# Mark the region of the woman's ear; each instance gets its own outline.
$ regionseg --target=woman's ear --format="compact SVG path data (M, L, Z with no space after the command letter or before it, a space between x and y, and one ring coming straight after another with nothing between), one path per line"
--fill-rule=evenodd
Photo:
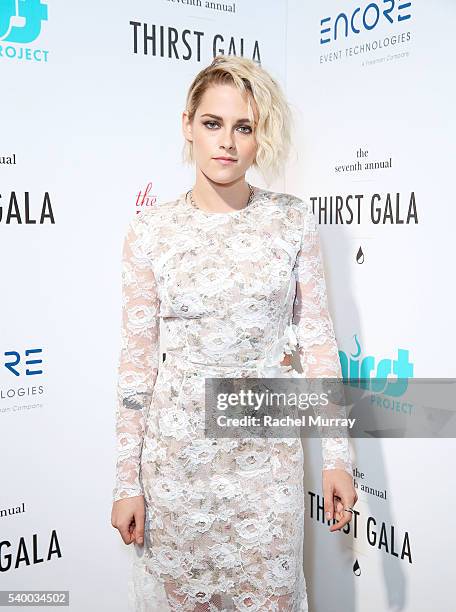
M183 134L186 140L192 142L193 138L192 131L192 125L188 117L188 113L187 111L183 111L182 116L182 128Z

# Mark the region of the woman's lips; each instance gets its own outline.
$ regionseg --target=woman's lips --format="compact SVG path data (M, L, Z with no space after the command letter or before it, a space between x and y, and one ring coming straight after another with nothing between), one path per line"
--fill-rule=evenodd
M225 159L221 158L214 158L214 160L222 164L229 165L227 164L232 164L236 163L236 160Z

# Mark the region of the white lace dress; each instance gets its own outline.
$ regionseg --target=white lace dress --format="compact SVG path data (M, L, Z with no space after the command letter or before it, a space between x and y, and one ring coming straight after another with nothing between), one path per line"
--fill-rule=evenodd
M341 377L341 372L332 320L329 315L317 224L308 202L291 195L255 188L250 205L239 211L223 213L206 212L191 204L184 193L175 200L157 204L130 220L123 247L122 285L123 289L122 340L118 377L117 434L117 480L112 499L144 495L146 507L145 546L136 545L130 587L132 609L139 611L283 611L304 612L308 610L303 564L304 515L303 456L301 438L207 438L204 434L204 377L252 377L297 375L279 362L293 349L300 357L303 377ZM342 468L351 474L351 459L347 437L322 439L323 469ZM167 330L166 360L162 361L159 349L159 319Z

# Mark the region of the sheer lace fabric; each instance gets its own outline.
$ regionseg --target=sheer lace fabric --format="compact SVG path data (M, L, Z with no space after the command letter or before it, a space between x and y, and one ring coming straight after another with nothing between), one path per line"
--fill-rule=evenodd
M204 377L253 377L272 376L341 377L335 334L328 308L317 226L308 203L290 195L256 188L249 207L233 213L208 213L192 206L183 194L173 201L160 203L131 219L124 239L122 278L123 295L121 352L119 361L117 418L117 477L113 500L144 494L146 506L145 544L136 546L130 588L132 609L139 611L307 611L306 585L303 570L304 505L302 444L300 438L212 439L204 436ZM323 468L341 468L351 474L351 459L347 437L322 439ZM280 363L291 350L299 350L301 373ZM159 359L159 321L165 326L167 341L165 362Z

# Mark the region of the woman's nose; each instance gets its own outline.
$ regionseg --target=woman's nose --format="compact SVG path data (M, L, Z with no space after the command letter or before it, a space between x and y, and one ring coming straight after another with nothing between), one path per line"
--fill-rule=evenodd
M230 131L226 131L222 136L221 138L221 142L220 144L229 149L234 147L234 140L233 136Z

